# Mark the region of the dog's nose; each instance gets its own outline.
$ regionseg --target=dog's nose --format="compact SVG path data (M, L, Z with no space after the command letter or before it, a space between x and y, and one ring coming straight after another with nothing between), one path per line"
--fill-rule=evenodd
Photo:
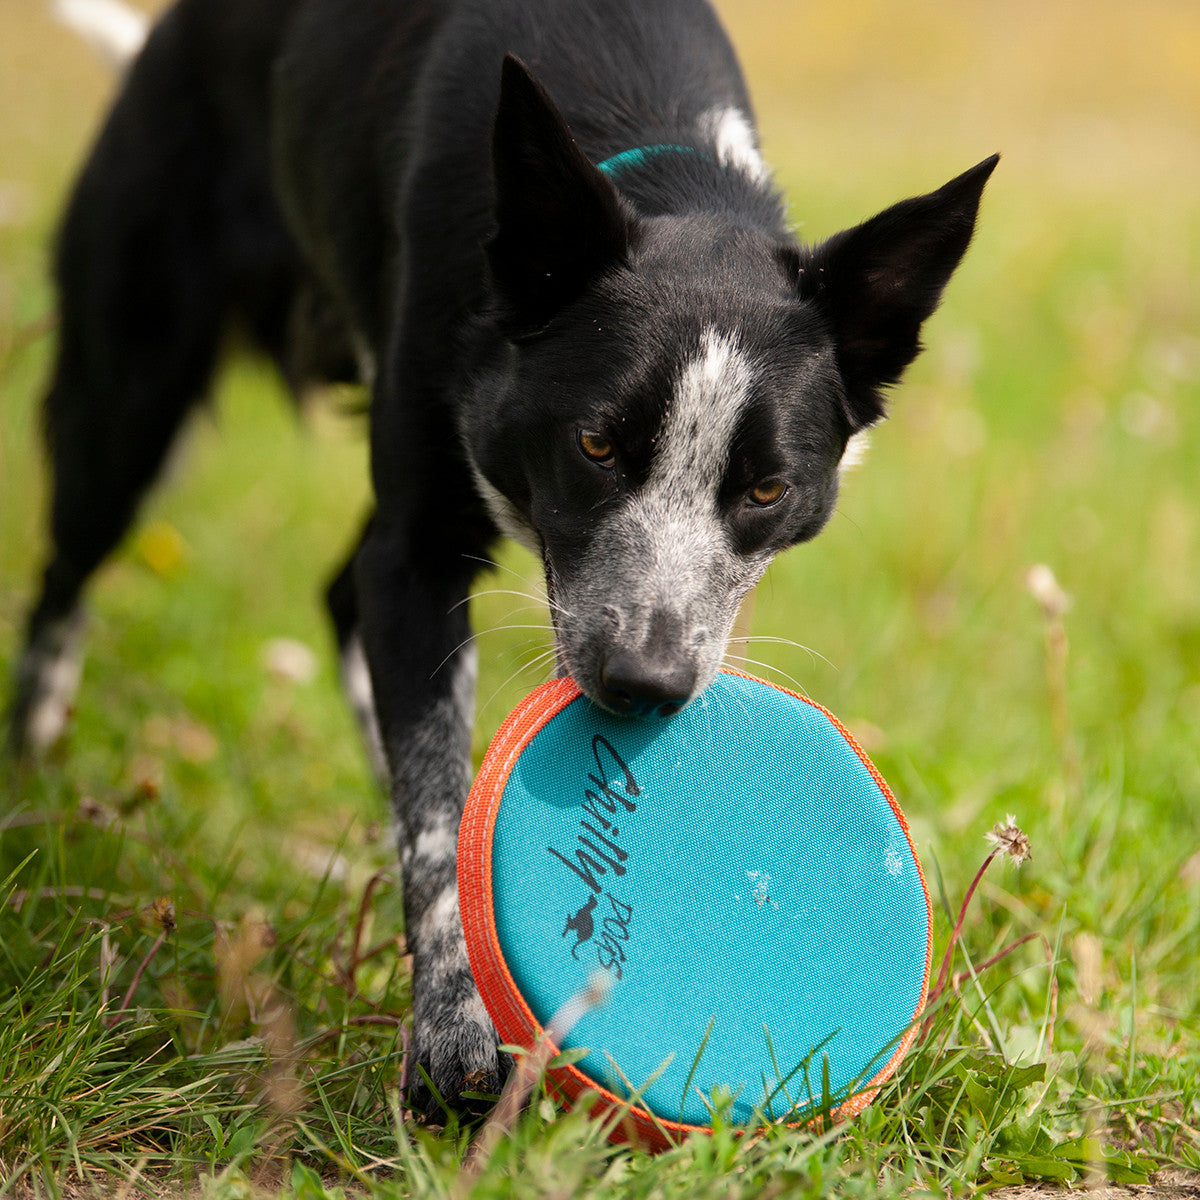
M690 699L696 680L696 667L681 655L638 654L618 649L608 656L602 666L600 676L604 702L613 710L641 716L668 716L679 710Z

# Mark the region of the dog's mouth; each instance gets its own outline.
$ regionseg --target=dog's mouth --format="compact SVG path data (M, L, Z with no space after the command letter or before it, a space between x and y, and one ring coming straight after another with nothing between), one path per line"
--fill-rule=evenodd
M546 589L555 641L557 673L560 677L570 676L593 703L616 715L660 719L676 714L706 686L700 654L688 643L681 618L662 610L653 612L635 637L626 636L626 624L615 606L603 605L591 621L582 620L562 605L555 573L546 557Z

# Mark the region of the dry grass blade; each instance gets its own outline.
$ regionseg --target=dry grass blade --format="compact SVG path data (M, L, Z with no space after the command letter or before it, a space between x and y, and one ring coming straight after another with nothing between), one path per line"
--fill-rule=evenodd
M609 975L598 972L590 980L588 986L567 1000L557 1011L532 1049L526 1054L516 1056L513 1070L503 1089L495 1108L469 1149L455 1185L454 1197L459 1200L466 1195L490 1158L501 1138L510 1133L549 1064L558 1053L563 1040L586 1013L604 1003L610 987Z

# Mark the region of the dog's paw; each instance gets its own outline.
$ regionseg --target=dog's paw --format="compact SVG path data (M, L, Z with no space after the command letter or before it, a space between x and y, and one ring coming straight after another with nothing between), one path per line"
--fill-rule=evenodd
M499 1050L495 1031L479 996L475 994L440 1011L416 1012L408 1073L409 1081L407 1104L412 1111L429 1120L438 1121L445 1118L445 1108L462 1115L481 1115L489 1111L505 1080L511 1068L511 1058Z

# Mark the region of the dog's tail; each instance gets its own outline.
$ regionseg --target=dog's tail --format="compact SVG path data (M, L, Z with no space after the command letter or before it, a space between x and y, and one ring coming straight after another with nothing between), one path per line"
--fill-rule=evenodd
M91 44L100 56L116 69L124 70L142 48L149 30L150 22L148 16L121 0L53 0L53 13L58 20Z

